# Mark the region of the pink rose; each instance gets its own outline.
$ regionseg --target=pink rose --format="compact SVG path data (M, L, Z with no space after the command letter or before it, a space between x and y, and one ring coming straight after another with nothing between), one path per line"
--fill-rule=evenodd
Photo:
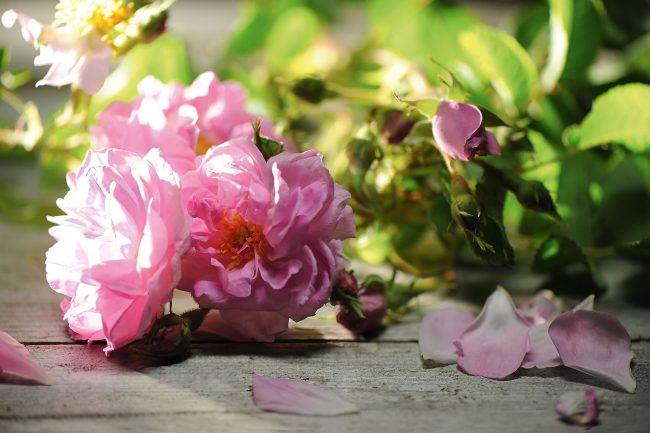
M139 85L139 97L130 103L115 102L100 115L97 124L91 128L94 146L99 149L108 148L121 148L143 155L153 148L161 148L161 154L180 175L194 168L196 156L204 154L210 147L238 137L253 139L252 121L261 117L250 113L245 107L247 96L243 88L235 82L221 82L211 71L201 74L189 87L174 84L166 85L152 77L145 78ZM275 134L273 126L269 120L262 116L261 133L285 144L289 150L294 149L293 144Z
M350 194L335 182L323 164L321 153L312 150L298 154L284 152L265 161L258 149L247 139L235 139L213 148L207 153L196 170L187 173L183 178L183 198L192 217L191 245L183 260L183 277L178 287L192 292L201 307L206 308L275 312L297 321L314 314L329 298L334 278L345 263L341 250L341 240L354 236L355 230L351 209L347 204Z
M142 337L150 328L165 303L169 301L172 291L180 277L180 257L188 246L189 219L183 209L178 176L154 149L143 157L117 148L103 151L90 151L80 167L66 177L70 191L56 203L66 214L48 219L57 225L50 229L50 234L58 241L46 253L46 268L47 280L53 290L66 296L62 306L72 334L77 338L90 341L105 339L107 353Z
M130 103L114 102L98 116L98 124L90 127L94 148L99 150L113 148L128 150L142 156L154 148L159 148L162 156L180 176L195 167L196 149L199 132L197 125L198 116L195 109L188 105L176 105L175 86L161 88L162 92L142 92L138 98Z

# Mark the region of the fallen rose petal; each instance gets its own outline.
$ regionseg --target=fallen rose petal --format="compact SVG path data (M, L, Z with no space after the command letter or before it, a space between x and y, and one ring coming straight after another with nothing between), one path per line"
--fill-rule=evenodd
M555 406L555 410L562 418L568 422L584 426L593 425L597 423L598 416L600 411L598 397L596 393L592 388L585 391L576 391L564 393L559 399Z
M36 362L31 359L30 354L26 347L6 333L0 330L0 379L7 381L14 382L49 385L51 383L45 372Z
M562 312L562 301L554 295L553 291L547 290L543 290L531 298L523 302L518 306L518 310L521 315L532 324L541 324L553 319Z
M522 365L523 368L546 368L560 366L562 362L556 348L549 335L548 331L551 321L531 326L529 332L529 339L530 349L526 356ZM594 295L591 295L574 307L573 311L582 310L593 310Z
M332 416L359 412L355 405L341 399L330 391L320 389L304 381L291 379L278 379L261 376L253 375L252 383L253 397L256 407L265 411L305 415Z
M454 343L475 319L474 315L467 311L456 308L437 308L428 312L423 319L419 329L419 347L423 360L433 361L434 365L446 365L455 363L457 358L456 349Z
M636 388L636 382L632 375L630 364L633 357L631 347L630 336L617 318L607 313L583 310L563 313L550 324L549 335L559 354L563 364L569 367L600 378L618 386L628 392L633 392Z
M525 356L529 349L528 324L518 313L510 295L500 286L487 300L480 314L462 335L454 343L458 349L458 366L468 374L497 379L505 378L516 371L520 367Z

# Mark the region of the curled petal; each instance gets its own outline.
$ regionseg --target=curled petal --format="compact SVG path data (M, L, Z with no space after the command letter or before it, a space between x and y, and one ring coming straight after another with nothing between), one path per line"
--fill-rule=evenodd
M252 383L254 403L261 410L273 412L308 415L332 416L359 412L355 405L341 399L330 391L323 390L301 380L287 379L277 379L255 375L253 375Z
M618 386L628 392L633 392L636 388L636 382L632 375L630 364L633 357L629 335L617 318L607 313L583 310L563 313L550 324L549 335L559 354L563 364L569 367L597 377Z
M15 381L25 383L48 385L51 383L44 370L35 362L31 358L29 352L26 347L4 332L0 331L0 380Z
M458 366L468 374L497 379L505 378L516 371L520 367L529 347L528 324L518 313L510 296L503 288L499 287L487 300L480 314L454 343L458 349Z
M551 323L549 320L545 322L531 326L529 331L530 349L526 356L522 365L523 368L547 368L562 365L560 357L548 333L548 330ZM574 307L573 311L582 310L593 310L594 295L591 295Z
M556 411L565 421L583 426L587 426L596 424L600 410L597 393L592 389L584 391L577 391L564 393L559 399L555 406Z
M419 331L419 347L423 360L431 361L436 365L446 365L455 363L457 358L456 349L454 343L475 319L474 315L464 310L455 308L437 308L428 312L423 319Z

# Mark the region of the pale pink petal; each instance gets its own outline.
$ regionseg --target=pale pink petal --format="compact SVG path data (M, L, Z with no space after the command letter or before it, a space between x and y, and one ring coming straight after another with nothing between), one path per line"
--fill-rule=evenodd
M564 365L597 377L616 385L628 392L633 392L636 388L636 382L632 375L630 364L633 357L629 335L617 318L607 313L583 310L563 313L552 322L549 328L549 335L557 350Z
M0 380L14 382L49 385L51 382L45 372L37 363L32 360L26 347L17 341L8 334L0 330Z
M201 325L196 332L201 335L216 336L233 341L238 341L273 342L278 337L288 330L288 318L274 312L235 310L210 310L204 319Z
M545 322L531 326L529 331L530 349L526 356L522 365L523 368L548 368L563 365L558 353L548 333L548 329L551 323L549 320ZM594 295L591 295L574 307L573 311L582 310L593 310Z
M529 349L528 324L518 313L510 296L503 288L499 287L487 300L482 311L475 320L454 344L458 347L458 366L468 374L497 379L505 378L516 371L520 367L525 356Z
M265 411L305 415L334 416L359 412L355 405L343 400L333 393L316 387L304 381L291 379L276 379L257 375L253 375L252 383L254 404L260 409Z
M583 426L587 426L596 424L600 410L597 393L592 388L585 391L576 391L564 393L559 399L555 406L556 411L565 421Z
M423 360L432 361L436 365L446 365L455 363L457 358L456 349L454 343L475 319L474 315L464 310L455 308L437 308L428 312L423 319L419 331L419 347Z
M562 312L562 301L554 295L553 291L543 290L531 298L518 304L518 312L531 324L541 324L553 319Z

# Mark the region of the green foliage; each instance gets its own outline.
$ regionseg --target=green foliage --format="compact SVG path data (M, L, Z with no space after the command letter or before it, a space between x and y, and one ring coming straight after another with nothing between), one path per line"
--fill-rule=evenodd
M542 83L545 89L549 90L553 89L558 81L579 81L584 79L586 71L595 57L600 43L600 22L598 14L592 0L549 0L550 6L550 46L548 63L542 73Z
M583 149L605 144L622 144L632 151L637 152L646 152L650 151L650 92L650 85L637 83L633 83L616 87L597 97L593 104L592 109L580 125L578 148Z
M512 117L518 114L518 110L524 110L537 91L538 83L538 71L527 53L517 42L513 37L503 32L486 27L477 27L460 33L459 39L465 61L471 69L471 73L465 73L465 76L461 75L474 94L484 93L489 89L493 90L499 101L491 101L487 106L497 112L504 112ZM462 73L463 69L457 67Z

